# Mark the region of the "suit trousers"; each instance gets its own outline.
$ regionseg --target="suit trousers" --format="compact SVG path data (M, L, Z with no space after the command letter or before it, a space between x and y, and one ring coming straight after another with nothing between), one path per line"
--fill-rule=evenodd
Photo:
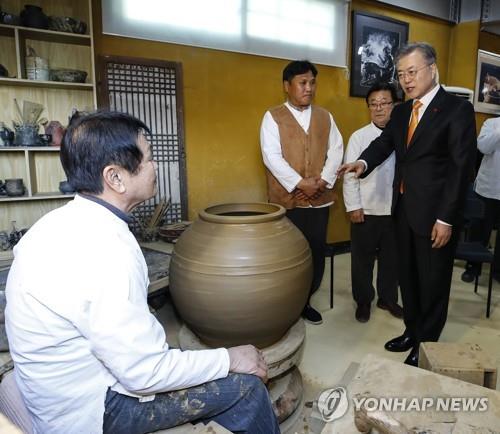
M326 241L329 212L329 206L318 208L296 208L287 210L287 216L301 231L307 240L311 249L313 265L313 277L309 293L308 304L313 293L317 291L321 284L324 272L325 264L325 257Z
M398 303L397 251L393 219L392 215L364 215L364 223L351 223L351 276L353 297L357 304L369 304L374 300L375 290L373 284L373 271L376 259L378 263L377 270L377 281L376 286L378 297L388 303Z
M407 333L414 338L416 342L437 341L444 327L447 317L454 258L460 228L453 227L451 239L443 248L432 248L431 233L427 236L417 234L409 224L407 211L403 194L399 198L395 213L396 234L398 249L399 285L400 284L404 313L404 319Z

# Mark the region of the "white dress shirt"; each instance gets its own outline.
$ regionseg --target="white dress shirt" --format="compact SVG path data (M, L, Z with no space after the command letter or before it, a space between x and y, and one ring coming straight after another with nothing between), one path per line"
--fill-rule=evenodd
M290 193L295 189L297 185L302 179L301 175L294 170L284 158L282 152L279 131L279 127L269 111L267 111L264 116L261 127L260 134L261 147L264 164L285 189ZM343 140L331 114L329 114L330 120L330 130L328 143L327 158L321 173L321 178L327 182L327 187L332 189L337 177L336 172L342 161L343 151ZM302 111L296 109L286 102L285 105L305 132L308 133L311 116L311 106ZM332 203L321 205L326 207Z
M390 215L391 211L395 165L395 153L393 152L385 161L374 169L366 178L360 179L355 178L354 173L348 173L344 176L343 187L344 202L347 212L362 209L366 215ZM356 161L360 155L370 144L370 143L383 132L372 121L371 123L356 131L350 137L345 154L344 163L350 163Z
M480 152L484 154L475 182L475 191L481 196L492 199L500 200L500 117L487 119L484 123L480 131L478 138L478 148Z
M430 91L421 98L417 99L422 103L422 105L419 109L418 116L419 123L422 118L424 114L431 102L434 98L438 92L440 88L440 84L436 84L436 86ZM410 122L411 120L411 116L409 121Z
M35 432L45 434L102 433L105 396L108 388L133 396L142 396L189 387L227 376L229 368L229 356L227 350L182 351L169 348L163 327L150 312L147 303L148 271L142 252L125 221L103 206L77 195L74 200L42 217L26 234L14 248L15 258L9 274L6 289L7 300L6 325L18 386L32 418Z

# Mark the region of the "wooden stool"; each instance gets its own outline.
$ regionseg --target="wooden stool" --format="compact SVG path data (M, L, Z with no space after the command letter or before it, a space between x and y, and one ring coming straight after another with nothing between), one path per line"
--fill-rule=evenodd
M436 373L492 389L496 389L497 375L497 368L494 361L479 345L475 344L442 343L434 342L426 342L420 344L419 355L419 367Z

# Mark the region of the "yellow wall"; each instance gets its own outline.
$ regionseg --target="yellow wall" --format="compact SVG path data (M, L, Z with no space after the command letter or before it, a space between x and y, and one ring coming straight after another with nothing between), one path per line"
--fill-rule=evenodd
M281 72L287 61L278 59L163 43L101 35L99 0L94 0L95 22L95 45L96 55L113 55L160 59L181 62L183 69L185 113L184 117L187 163L189 217L194 219L200 210L214 203L237 201L266 201L265 177L259 147L259 128L262 117L266 109L283 101ZM398 19L409 23L409 41L423 40L432 44L438 52L438 65L443 83L445 77L449 79L447 84L473 86L470 80L471 76L475 76L469 63L475 64L475 53L472 61L457 58L456 54L465 43L471 45L468 50L477 52L477 36L475 49L469 39L471 34L476 31L474 25L456 26L441 21L404 11L398 11L367 0L354 0L351 7L355 10L362 10ZM368 122L369 118L364 99L349 97L349 83L344 69L319 65L318 87L316 103L328 109L332 114L346 142L353 132ZM343 205L340 200L332 209L329 230L329 241L345 240L349 238L349 224L345 214Z

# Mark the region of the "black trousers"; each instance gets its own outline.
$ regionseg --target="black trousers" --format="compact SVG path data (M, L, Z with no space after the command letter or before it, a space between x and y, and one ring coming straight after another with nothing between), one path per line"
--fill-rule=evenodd
M325 264L325 257L326 241L329 212L329 206L320 208L296 208L287 210L286 216L299 228L307 240L311 249L313 265L313 277L308 300L308 304L313 293L320 287L324 272Z
M375 290L373 284L373 271L376 259L378 262L377 281L376 285L378 297L388 303L397 303L398 299L397 254L397 249L393 219L391 215L380 216L364 215L364 223L351 223L351 276L353 297L357 304L369 304L374 300Z
M434 341L438 340L446 322L447 316L455 249L458 240L459 228L453 227L451 239L444 247L437 249L432 247L431 234L425 236L415 233L408 223L406 207L403 194L399 199L395 214L396 234L398 246L398 253L399 281L402 297L406 330L417 342Z
M494 273L500 276L500 200L488 198L482 196L476 193L476 197L483 201L485 205L485 215L483 220L479 221L470 228L467 238L467 241L478 241L486 247L488 247L492 230L496 227L498 228L495 242L494 257ZM475 274L480 274L482 263L467 263L466 268Z

